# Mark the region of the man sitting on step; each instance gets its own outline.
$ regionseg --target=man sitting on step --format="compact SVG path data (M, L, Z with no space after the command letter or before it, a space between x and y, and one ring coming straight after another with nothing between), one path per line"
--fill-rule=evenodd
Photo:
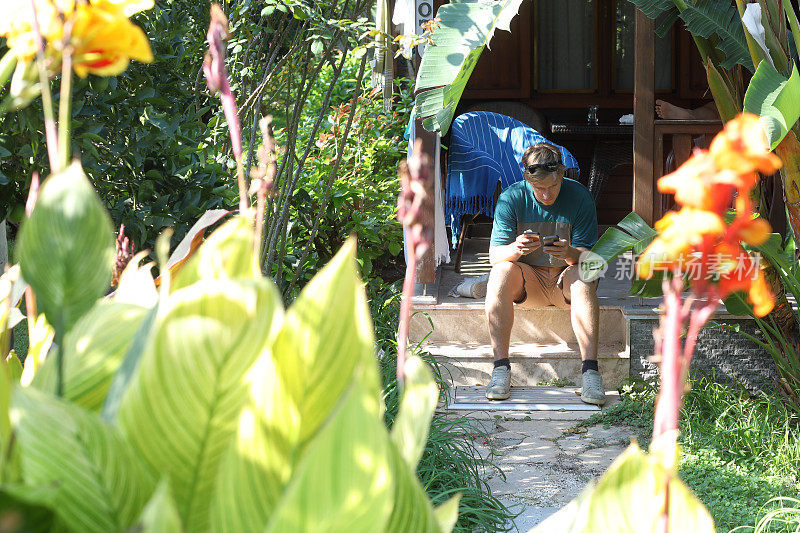
M598 239L596 209L591 195L583 185L566 177L559 149L547 143L540 143L528 147L522 156L523 180L509 186L498 198L489 250L491 268L486 297L486 310L494 358L494 370L485 394L488 399L500 400L509 398L510 380L509 346L514 316L514 304L521 308L552 306L570 309L572 327L578 342L582 361L582 401L603 406L605 397L597 362L599 305L596 293L597 281L585 283L579 275L578 261L582 252L590 249Z

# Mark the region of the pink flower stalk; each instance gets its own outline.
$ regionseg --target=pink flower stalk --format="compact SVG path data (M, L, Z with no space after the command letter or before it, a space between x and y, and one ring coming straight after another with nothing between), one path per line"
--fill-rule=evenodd
M255 225L255 235L254 244L256 252L256 257L260 255L265 206L267 197L274 193L274 180L277 173L277 159L275 141L271 126L273 121L272 116L266 116L259 121L259 125L262 135L262 144L257 153L259 165L251 170L251 182L249 194L256 194L257 200L257 205Z
M111 287L116 288L122 273L125 269L133 256L134 246L124 232L124 224L122 224L117 238L115 242L115 262L111 282Z
M27 216L30 216L33 210L38 199L38 193L40 184L40 180L38 172L34 171L32 177L28 197L26 201L25 211Z
M232 149L237 163L237 167L241 166L242 152L241 127L235 97L231 89L225 64L226 49L225 42L229 37L229 31L228 20L219 4L213 3L210 10L211 19L207 35L209 49L206 53L203 65L203 70L209 89L213 92L219 92L232 144ZM248 206L247 189L245 185L243 171L239 168L238 175L240 198L240 211L244 212Z
M699 332L719 306L718 294L706 294L706 299L700 300L693 295L682 300L683 279L677 276L670 280L665 278L663 282L664 304L659 331L655 332L655 358L660 364L660 386L656 404L654 418L653 441L665 434L679 431L679 417L690 366ZM668 529L669 503L669 479L667 479L663 512L658 523L657 531L666 533ZM688 330L685 341L681 342L682 333L686 327L688 319ZM700 302L700 307L693 308L696 302Z
M401 192L398 198L398 218L404 226L407 249L407 264L404 282L398 333L397 378L402 382L404 378L404 366L406 357L407 341L411 310L411 302L414 291L417 263L433 243L433 224L434 216L433 199L430 193L432 183L429 171L429 157L422 152L422 141L418 139L408 163L401 161L399 171L401 186Z
M219 92L230 133L233 151L237 161L242 157L241 128L235 98L231 89L225 64L226 48L224 43L229 37L228 20L219 4L213 3L210 10L211 20L207 35L209 47L204 60L203 69L209 89L213 92Z

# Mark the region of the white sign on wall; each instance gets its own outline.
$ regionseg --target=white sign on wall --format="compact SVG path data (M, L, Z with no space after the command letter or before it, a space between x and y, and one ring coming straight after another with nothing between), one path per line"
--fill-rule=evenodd
M416 0L415 7L415 33L420 36L424 31L423 26L427 21L433 18L435 14L434 11L433 0ZM417 48L421 57L424 52L425 44L420 44Z

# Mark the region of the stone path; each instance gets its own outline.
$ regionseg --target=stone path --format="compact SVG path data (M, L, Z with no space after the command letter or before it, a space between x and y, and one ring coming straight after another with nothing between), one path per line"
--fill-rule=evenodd
M619 454L626 449L635 434L629 427L605 427L601 424L581 429L576 425L591 416L591 412L506 412L474 412L469 415L479 419L489 438L486 442L479 442L478 447L484 457L491 459L506 477L496 471L489 474L488 481L493 493L515 512L522 512L514 521L520 532L527 531L574 499L590 480L601 475Z

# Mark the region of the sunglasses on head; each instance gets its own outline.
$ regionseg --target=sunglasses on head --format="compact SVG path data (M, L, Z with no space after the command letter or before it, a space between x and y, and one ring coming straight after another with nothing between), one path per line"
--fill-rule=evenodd
M543 164L533 164L529 165L524 169L530 174L535 174L539 170L545 170L552 173L556 171L560 168L560 164L555 162Z

